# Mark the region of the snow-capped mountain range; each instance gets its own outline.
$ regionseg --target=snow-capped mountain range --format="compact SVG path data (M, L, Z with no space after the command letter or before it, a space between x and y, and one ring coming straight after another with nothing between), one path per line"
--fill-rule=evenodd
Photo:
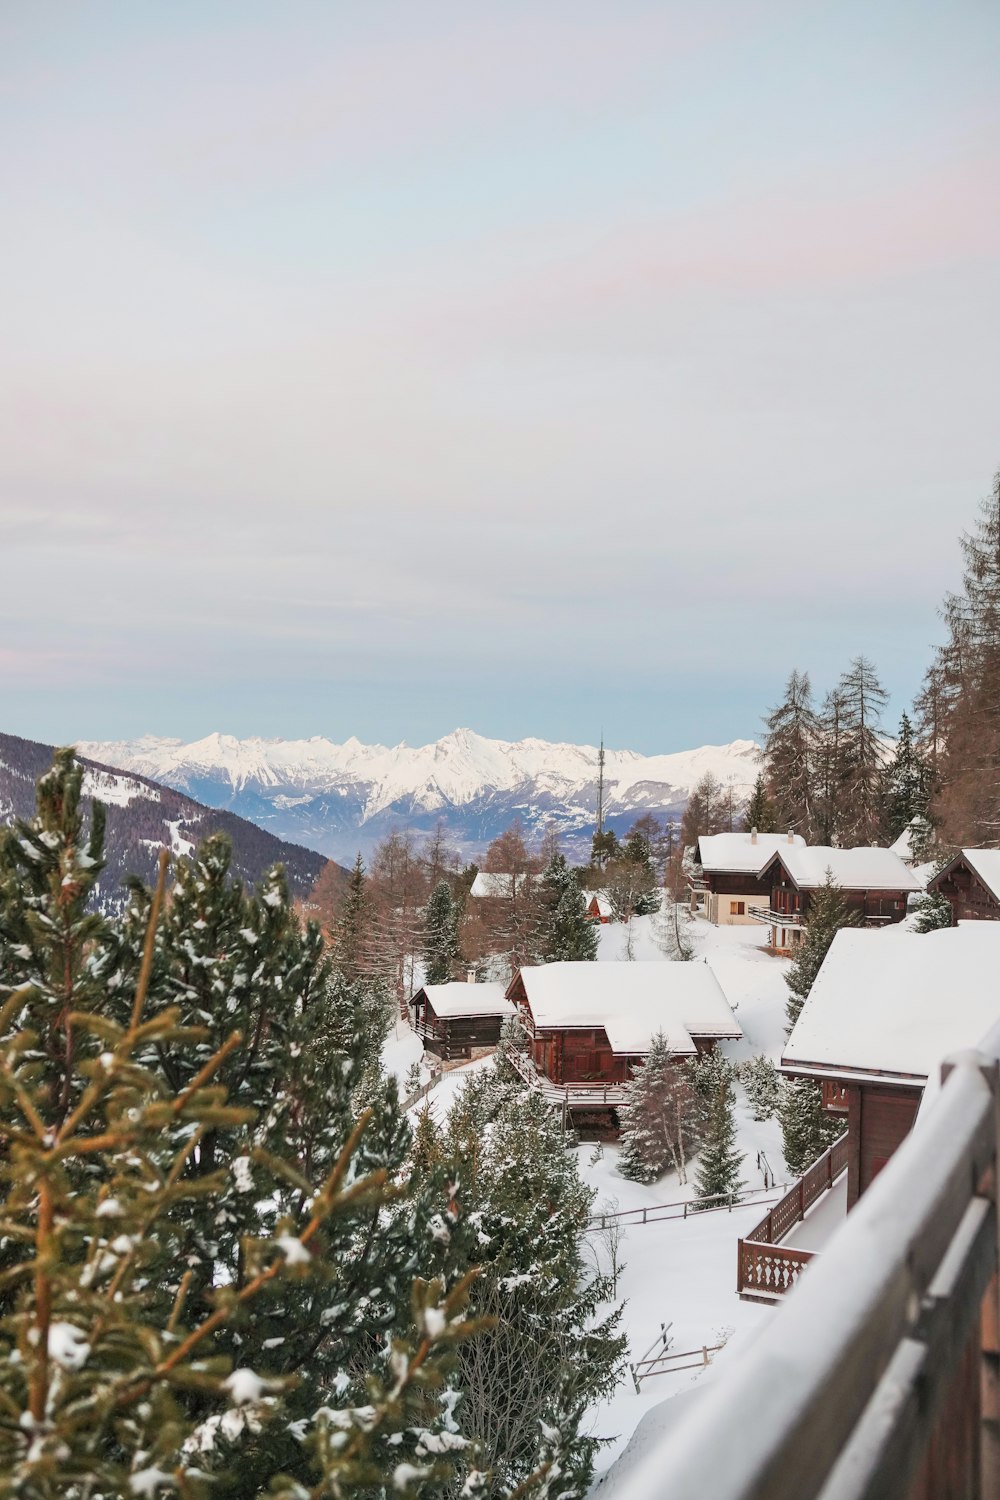
M133 741L80 743L81 755L160 781L212 807L228 809L282 837L349 863L359 849L365 854L393 827L430 831L440 818L452 843L467 857L474 857L519 815L530 838L539 838L547 823L556 824L568 852L580 857L588 850L597 802L598 748L530 739L512 742L489 739L460 728L436 742L422 747L365 745L353 738L340 745L320 736L304 740L247 738L215 733L193 743L147 736ZM605 751L605 822L621 832L643 811L678 817L690 792L707 771L732 788L735 802L746 798L756 774L759 747L751 740L736 740L732 744L652 756L626 750Z

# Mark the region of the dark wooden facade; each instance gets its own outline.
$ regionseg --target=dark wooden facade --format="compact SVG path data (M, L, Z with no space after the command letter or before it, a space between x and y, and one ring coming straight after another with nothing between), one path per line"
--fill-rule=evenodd
M913 1127L922 1095L922 1087L893 1086L889 1083L863 1081L847 1084L848 1162L847 1209L853 1207L859 1197L871 1184Z
M889 925L903 920L906 914L907 892L902 890L843 890L841 894L845 905L855 916L860 925ZM813 887L798 888L780 864L775 863L767 876L771 911L799 916L807 925L811 906L816 893Z
M928 892L943 895L951 905L953 925L965 920L1000 920L1000 900L984 883L963 855L959 854L943 869L928 882Z
M427 1051L447 1061L471 1057L474 1049L495 1047L498 1043L506 1014L475 1014L467 1016L438 1016L423 988L415 994L410 1003L413 1013L414 1029L423 1040Z
M744 896L755 904L764 904L769 899L771 890L771 878L751 872L743 871L703 870L703 881L705 889L712 894L730 896Z

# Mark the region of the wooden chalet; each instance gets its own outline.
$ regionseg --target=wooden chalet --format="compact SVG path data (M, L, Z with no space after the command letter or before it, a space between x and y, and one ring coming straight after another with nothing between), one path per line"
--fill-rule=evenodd
M963 849L940 871L928 881L927 892L943 895L951 905L953 924L970 920L1000 920L1000 849Z
M502 872L479 871L475 877L469 892L470 897L476 900L509 900L528 890L536 877L529 873L518 874Z
M764 879L763 870L779 848L804 847L804 839L794 834L759 833L755 828L747 832L735 832L701 836L698 841L698 865L689 885L691 910L699 912L715 925L736 925L753 923L749 908L769 902L771 891L770 877Z
M847 1209L851 1208L883 1168L913 1126L941 1058L958 1047L973 1046L1000 1016L1000 927L970 923L925 934L848 929L838 932L785 1047L780 1069L789 1076L813 1078L822 1084L825 1109L843 1118L847 1131Z
M1000 927L972 923L928 933L845 929L837 934L790 1036L780 1066L786 1076L819 1082L826 1111L843 1122L843 1133L738 1242L737 1292L746 1300L776 1302L792 1287L843 1218L859 1202L927 1111L937 1093L940 1061L951 1050L971 1047L1000 1017L1000 998L995 977L1000 967Z
M603 924L614 922L614 914L612 904L604 892L584 891L585 907L585 917L589 920Z
M783 847L776 851L764 867L762 877L769 890L768 904L748 907L752 919L769 926L769 945L776 953L793 954L802 939L809 920L809 910L817 889L825 883L828 870L841 890L845 902L864 926L881 927L904 920L908 897L923 890L921 881L891 849L875 847L842 849L825 846Z
M571 1116L575 1123L614 1133L618 1125L617 1111L625 1101L625 1087L636 1064L646 1058L654 1036L662 1032L677 1058L693 1057L712 1048L721 1039L738 1039L742 1033L715 975L706 965L651 962L626 963L566 962L520 968L506 992L516 1006L527 1038L527 1055L523 1060L527 1081L541 1088Z
M499 983L473 983L452 982L440 985L424 985L410 1000L415 1032L424 1040L425 1049L446 1061L471 1057L476 1049L488 1049L497 1046L504 1021L516 1015L516 1006L505 996L505 987Z

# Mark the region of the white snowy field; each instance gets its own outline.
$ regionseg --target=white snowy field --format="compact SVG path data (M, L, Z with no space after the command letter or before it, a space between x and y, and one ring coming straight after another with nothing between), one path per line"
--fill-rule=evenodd
M623 1227L617 1258L625 1265L618 1278L618 1299L624 1302L623 1328L629 1340L629 1360L643 1357L662 1323L672 1323L672 1350L685 1351L722 1343L726 1346L702 1369L649 1377L638 1395L628 1375L610 1399L592 1409L589 1430L609 1441L598 1456L598 1472L606 1471L624 1449L641 1419L649 1412L643 1435L656 1433L672 1421L669 1402L711 1379L717 1363L737 1356L775 1311L767 1306L741 1302L736 1293L737 1240L756 1223L766 1209L756 1202L734 1209ZM743 1040L721 1044L735 1062L763 1053L777 1061L784 1041L787 960L771 957L761 946L766 929L755 927L716 928L698 919L685 930L695 949L695 961L710 964L744 1032ZM682 1186L672 1171L648 1187L628 1181L617 1174L617 1146L584 1144L575 1149L581 1175L596 1192L595 1211L649 1207L690 1200L694 1194L693 1180ZM787 1179L777 1121L754 1122L741 1089L737 1089L737 1123L746 1185L765 1195L758 1151L781 1182ZM652 961L667 961L657 938L657 918L636 918L630 935L620 924L602 926L598 959L607 962ZM491 1065L488 1057L445 1073L427 1099L435 1118L443 1119L468 1073ZM401 1078L419 1051L420 1041L402 1022L384 1049L388 1064ZM604 1238L597 1233L588 1236L589 1253L607 1270L609 1250Z

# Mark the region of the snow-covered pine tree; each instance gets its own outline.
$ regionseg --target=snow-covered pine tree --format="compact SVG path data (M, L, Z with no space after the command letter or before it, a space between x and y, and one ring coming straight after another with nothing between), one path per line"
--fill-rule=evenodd
M789 1172L794 1176L799 1176L842 1134L845 1127L842 1120L829 1114L823 1109L821 1086L811 1079L782 1079L778 1103L778 1117L782 1127L783 1153Z
M767 732L764 754L766 787L773 806L777 829L797 832L809 842L813 838L816 794L814 760L818 730L809 675L793 669L788 680L782 702L769 713L765 720Z
M840 887L833 878L832 871L828 868L823 884L813 893L804 937L796 952L795 959L786 977L786 983L791 993L786 1006L787 1025L785 1034L790 1034L825 957L838 931L845 927L857 925L857 918L847 905Z
M458 933L460 910L455 903L449 883L442 878L435 886L425 909L424 924L424 982L433 985L443 984L455 978L462 959Z
M0 1467L11 1492L49 1500L69 1494L204 1494L227 1467L228 1495L292 1495L296 1483L326 1494L366 1486L415 1489L421 1479L445 1480L440 1433L449 1420L432 1393L441 1376L434 1354L461 1336L464 1286L418 1275L432 1261L419 1198L408 1206L417 1228L389 1263L357 1253L393 1206L385 1148L386 1124L349 1114L352 1058L313 1055L325 1090L317 1133L325 1144L323 1175L310 1181L299 1158L214 1154L215 1171L200 1171L207 1145L253 1132L252 1112L228 1099L219 1078L253 1072L254 1039L234 1031L208 1049L215 1009L227 1011L226 993L210 989L209 1024L184 1025L181 1006L154 1002L149 986L169 982L170 954L162 949L163 880L149 900L137 973L130 940L88 920L79 901L89 875L101 862L99 836L84 843L79 818L80 769L67 753L41 782L39 817L4 837L0 956L6 983L17 962L36 968L45 990L8 986L0 1008L0 1132L7 1143L4 1215L8 1262L0 1302ZM182 1253L187 1219L211 1223L214 1209L220 1237L240 1241L239 1263L206 1280L203 1256ZM29 942L8 946L10 932L63 942L59 997L46 985L44 955ZM278 987L276 970L265 981L295 1011L299 983L293 963ZM275 1202L262 1214L254 1178L260 1168L277 1187ZM41 883L30 870L41 847L57 860ZM379 1338L370 1308L389 1299L395 1304ZM200 935L198 917L184 929L184 945ZM405 1321L411 1336L388 1342ZM31 865L11 859L14 842ZM277 888L265 884L262 906Z
M537 1093L494 1088L481 1075L469 1081L448 1123L456 1177L466 1183L466 1205L476 1232L475 1255L482 1268L473 1293L472 1311L496 1319L493 1330L458 1350L455 1385L464 1393L458 1411L465 1431L475 1433L483 1448L476 1462L490 1471L489 1496L509 1495L521 1485L552 1484L554 1494L581 1495L587 1491L598 1443L583 1420L589 1406L616 1387L626 1345L617 1330L621 1310L608 1307L611 1288L607 1277L593 1275L581 1245L595 1195L583 1184L557 1118Z
M643 1183L652 1183L671 1167L676 1170L680 1184L687 1182L687 1162L698 1141L698 1128L701 1117L700 1102L689 1069L672 1054L662 1031L654 1037L647 1057L635 1070L628 1084L623 1108L618 1170L625 1178Z
M725 1064L714 1069L716 1081L703 1107L702 1143L698 1158L698 1169L695 1181L697 1196L696 1207L707 1208L734 1201L745 1183L740 1174L744 1156L736 1144L735 1097L732 1065ZM711 1069L705 1069L702 1076L705 1081L711 1077Z
M759 1054L741 1064L738 1070L754 1119L760 1121L771 1118L776 1112L779 1101L779 1076L772 1060L765 1055Z
M915 932L923 934L943 928L950 928L953 924L953 912L951 904L942 893L924 893L916 902L912 926Z
M767 793L764 776L762 772L757 775L750 798L742 816L742 827L748 831L755 830L760 833L773 832L777 830L776 811L773 803Z

